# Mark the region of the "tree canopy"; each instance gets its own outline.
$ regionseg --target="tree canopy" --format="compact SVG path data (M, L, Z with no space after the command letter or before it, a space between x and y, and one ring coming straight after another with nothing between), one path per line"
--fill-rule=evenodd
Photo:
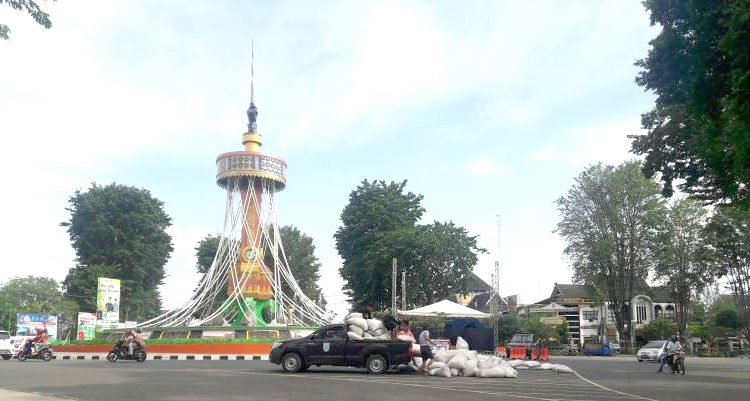
M397 257L399 269L407 272L408 301L410 305L434 302L460 292L464 283L477 261L477 253L486 251L477 246L476 237L468 235L466 230L450 222L421 225L417 224L425 210L420 204L424 196L405 191L406 181L400 183L364 180L350 195L349 200L341 215L342 224L334 235L338 252L344 261L339 273L345 281L344 290L355 304L372 303L380 308L390 305L391 295L392 259Z
M641 290L651 267L651 241L658 222L663 219L665 212L657 184L642 175L640 162L630 161L616 167L599 164L588 167L576 178L575 183L566 195L556 201L561 218L556 231L567 243L564 253L570 258L574 273L574 281L593 285L615 307L613 311L619 333L626 340L631 337L624 324L629 321L628 303Z
M0 286L0 310L2 314L0 326L11 331L15 331L16 313L33 313L53 315L58 316L58 330L61 332L70 327L76 322L78 309L76 303L64 297L56 280L46 277L29 276L21 278L13 278Z
M662 29L659 35L651 41L648 56L635 64L643 69L636 79L637 84L657 94L655 108L642 115L642 127L648 130L647 134L633 137L632 152L646 155L643 171L648 178L658 173L663 183L663 195L670 196L674 193L673 184L677 179L679 189L704 201L715 202L730 201L750 208L748 189L750 181L750 72L750 3L746 0L703 0L693 1L647 0L643 3L650 13L651 25L659 24Z
M103 187L93 183L86 192L76 191L69 201L70 220L60 224L66 226L77 256L77 267L71 268L64 282L65 293L75 296L82 310L95 311L97 277L117 278L122 281L120 307L121 317L130 320L141 320L154 316L160 311L161 303L158 288L165 276L164 267L172 251L171 238L165 231L172 222L163 209L163 202L151 196L148 190L116 184L111 184Z
M47 29L51 29L52 23L47 12L42 11L38 3L32 0L0 0L0 4L5 3L12 8L19 11L24 10L40 25ZM0 38L7 40L9 39L10 28L6 25L0 23Z

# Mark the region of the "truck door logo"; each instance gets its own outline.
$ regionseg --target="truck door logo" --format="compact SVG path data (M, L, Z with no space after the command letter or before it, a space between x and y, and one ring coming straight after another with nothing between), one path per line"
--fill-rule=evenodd
M329 352L330 348L330 343L328 342L324 342L323 345L323 351L325 352Z

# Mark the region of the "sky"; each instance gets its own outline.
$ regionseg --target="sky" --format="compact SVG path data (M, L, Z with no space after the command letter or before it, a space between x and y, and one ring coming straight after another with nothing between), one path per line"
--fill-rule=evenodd
M521 302L530 303L548 297L555 282L570 283L572 272L563 254L564 242L553 232L559 219L554 200L565 194L584 167L596 163L617 164L634 157L627 134L640 134L640 115L653 107L654 95L635 85L635 60L647 56L648 42L658 34L639 1L249 1L185 1L136 2L92 0L41 3L54 22L46 31L25 15L0 4L0 22L11 26L10 41L0 41L0 166L5 195L0 200L0 240L5 254L0 281L33 274L63 280L76 257L62 222L69 220L68 199L76 190L114 182L150 190L171 217L174 252L166 266L167 277L160 289L165 307L174 308L187 301L196 283L194 248L202 237L222 231L225 193L215 184L215 157L221 153L240 149L250 97L250 49L254 42L255 99L259 110L258 129L264 140L262 151L283 157L288 163L287 188L277 196L279 224L292 224L313 238L322 267L320 284L332 310L347 309L333 237L350 192L363 180L408 181L407 190L424 195L425 223L448 220L466 228L489 253L480 256L474 271L489 282L495 260L500 262L500 290L503 295L518 294Z

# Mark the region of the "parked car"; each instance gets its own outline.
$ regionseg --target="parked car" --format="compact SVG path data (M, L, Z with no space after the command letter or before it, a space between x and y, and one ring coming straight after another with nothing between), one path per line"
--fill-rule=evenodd
M659 362L666 351L667 345L670 342L666 340L660 340L656 341L650 341L645 345L637 351L636 355L638 362L648 361Z
M383 373L393 366L409 363L412 358L412 343L398 340L392 341L358 341L349 339L347 335L347 326L343 324L336 324L322 327L306 337L274 343L269 355L269 361L274 364L281 365L284 372L293 373L306 370L310 365L320 366L325 365L363 367L373 374L379 374Z
M9 331L0 331L0 355L4 360L8 360L12 358L13 354L13 346L11 342L11 337Z

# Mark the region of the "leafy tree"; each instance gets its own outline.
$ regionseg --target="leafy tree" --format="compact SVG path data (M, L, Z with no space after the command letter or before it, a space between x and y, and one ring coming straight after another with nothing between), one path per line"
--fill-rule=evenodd
M416 225L424 212L421 205L422 195L404 192L406 181L387 184L383 181L370 182L365 180L350 194L350 200L341 215L342 224L334 236L339 254L344 260L340 273L346 282L344 288L355 304L370 302L379 307L389 306L391 301L391 287L392 259L397 257L400 270L406 271L408 287L408 300L411 305L437 301L463 291L465 282L477 261L477 253L487 251L477 246L476 236L469 236L467 231L451 222Z
M750 337L750 216L745 210L735 207L718 207L706 229L706 240L711 246L712 258L717 276L725 278L731 288L737 310L745 335Z
M723 328L733 331L738 330L741 326L741 325L737 311L734 309L724 309L717 312L715 316L714 322L715 326Z
M77 305L74 301L65 298L61 292L57 281L51 278L45 277L28 276L23 278L13 278L0 286L0 311L2 311L2 326L13 332L16 328L16 313L37 313L58 316L58 330L60 335L72 327L77 322Z
M208 272L212 264L218 249L219 243L221 239L221 235L211 235L209 234L199 242L197 247L195 248L196 254L196 264L197 272L204 274Z
M501 343L506 343L511 340L513 335L520 332L521 328L521 323L519 319L517 314L513 313L510 313L503 315L498 318L498 341Z
M647 323L643 328L643 333L647 340L661 340L673 337L677 331L677 326L673 320L662 318L654 319Z
M350 194L349 202L342 212L341 217L342 224L335 233L336 247L344 262L339 272L345 281L344 292L357 304L371 302L377 306L383 307L390 304L390 296L391 258L396 257L404 263L415 235L415 225L425 211L420 202L424 197L410 192L404 193L406 182L386 184L383 180L371 182L365 180Z
M661 279L665 285L672 289L676 307L677 329L682 338L685 334L693 295L701 292L711 283L713 275L708 257L708 251L703 241L703 233L707 212L699 202L693 199L685 198L677 201L672 205L662 222L657 239L654 243L653 250L655 262L654 271L656 278Z
M18 10L25 10L38 24L43 26L47 29L51 28L52 24L47 13L43 12L37 3L32 0L0 0L0 5L4 2L13 9ZM7 40L9 39L10 30L8 26L0 23L0 38Z
M566 195L556 201L561 218L556 231L567 243L564 253L569 257L574 271L574 281L593 285L611 305L615 306L613 311L617 328L623 340L628 341L631 335L625 328L629 313L628 303L639 290L640 284L647 278L651 262L650 254L651 242L659 220L664 217L664 207L660 198L658 184L642 176L640 162L630 161L616 167L599 164L588 167L576 178L575 183Z
M750 3L746 0L694 1L647 0L643 2L650 15L651 25L659 24L662 28L661 33L651 41L648 56L635 64L643 69L636 79L637 84L656 93L657 97L654 109L642 115L642 126L649 131L646 135L633 136L632 151L637 154L646 154L644 172L648 178L659 172L663 185L663 195L672 196L674 180L685 180L676 187L685 192L709 202L729 201L749 207L748 187L750 179L750 76L747 72L750 68Z
M77 255L77 266L70 270L63 284L67 294L78 297L81 307L87 310L94 310L93 302L96 292L96 276L121 279L121 311L128 320L142 320L156 315L160 310L161 302L158 289L165 275L164 267L172 250L171 237L164 231L171 225L171 220L163 210L163 203L152 196L147 190L116 184L101 186L93 184L86 192L77 191L69 200L70 206L67 210L71 213L70 221L60 224L66 227Z

